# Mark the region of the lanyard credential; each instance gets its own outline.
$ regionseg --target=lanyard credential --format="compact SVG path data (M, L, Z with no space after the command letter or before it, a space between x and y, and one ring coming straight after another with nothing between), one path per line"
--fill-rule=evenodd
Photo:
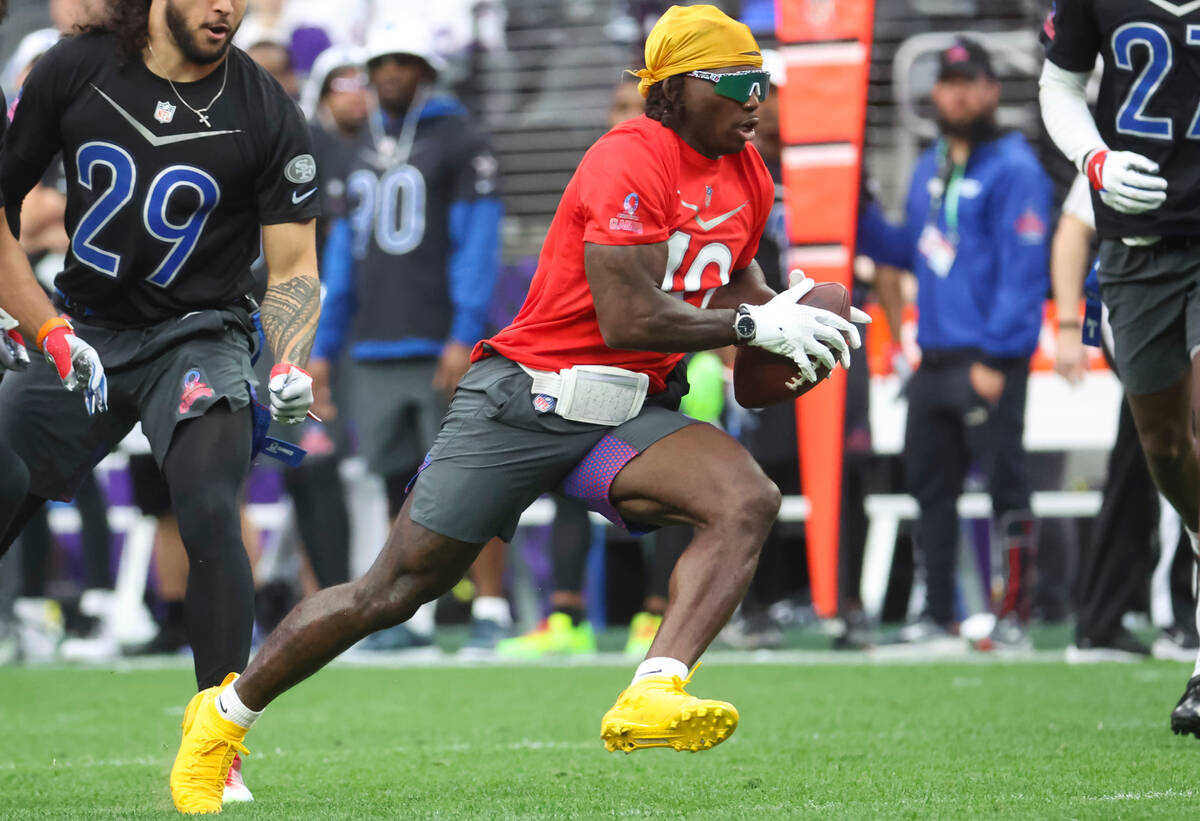
M930 208L926 223L935 227L944 202L945 207L946 239L956 247L958 243L958 222L961 185L965 175L965 166L954 163L950 160L947 141L943 139L938 142L937 150L938 162L938 178L942 184L931 193Z

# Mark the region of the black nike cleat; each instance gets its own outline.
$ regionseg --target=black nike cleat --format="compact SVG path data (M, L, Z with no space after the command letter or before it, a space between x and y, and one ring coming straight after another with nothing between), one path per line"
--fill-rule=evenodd
M1174 733L1180 735L1192 734L1200 739L1200 675L1191 677L1185 691L1171 714L1171 728Z

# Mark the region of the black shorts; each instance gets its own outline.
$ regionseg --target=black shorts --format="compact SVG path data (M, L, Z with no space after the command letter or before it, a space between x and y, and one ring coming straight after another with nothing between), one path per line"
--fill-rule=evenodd
M1164 390L1182 379L1189 370L1192 356L1200 347L1200 245L1181 245L1168 239L1153 245L1131 247L1118 240L1105 240L1100 244L1099 269L1102 301L1107 308L1113 336L1113 354L1124 389L1132 395L1144 395Z
M412 487L411 520L435 532L467 543L483 543L496 536L510 542L522 512L542 494L552 492L580 500L618 525L626 526L609 500L609 486L624 465L661 438L691 424L703 424L678 412L678 381L661 394L649 396L639 415L621 425L607 426L568 420L552 413L540 413L534 408L530 377L515 363L497 355L475 363L460 382L440 431Z
M30 468L32 493L50 499L70 499L82 478L140 421L158 467L162 467L176 425L183 420L198 417L222 400L234 411L251 403L251 386L256 382L251 366L252 351L257 342L247 315L240 311L207 310L140 329L111 329L76 320L75 331L98 351L108 379L109 411L89 418L81 396L65 390L53 369L38 360L26 371L7 375L0 387L0 438L14 448Z

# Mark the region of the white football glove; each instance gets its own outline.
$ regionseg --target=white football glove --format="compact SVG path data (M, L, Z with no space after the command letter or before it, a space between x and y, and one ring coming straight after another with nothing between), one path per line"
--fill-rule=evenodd
M1105 149L1093 152L1085 161L1085 170L1092 187L1100 193L1101 200L1112 209L1124 214L1139 214L1161 207L1167 198L1167 181L1159 175L1159 164L1137 153L1125 151L1112 151Z
M96 350L88 343L75 335L69 324L62 324L52 329L42 340L42 348L47 361L55 368L65 388L73 392L82 392L88 414L93 415L107 411L107 383L105 371Z
M0 373L6 370L24 370L30 362L23 338L17 330L18 321L2 309L0 309Z
M309 373L294 365L279 363L272 368L268 385L270 397L270 410L273 420L287 424L297 424L304 420L314 400L313 380Z
M742 305L743 309L755 320L755 337L749 344L792 359L803 377L810 382L817 382L817 375L813 360L822 367L832 370L836 364L835 353L846 369L850 364L849 347L857 348L861 346L861 338L855 325L830 311L796 303L815 286L815 281L804 277L798 283L761 306ZM870 322L870 316L852 307L851 313L853 322Z
M30 359L23 338L17 330L11 329L0 332L0 373L6 370L20 371L25 369L29 365Z

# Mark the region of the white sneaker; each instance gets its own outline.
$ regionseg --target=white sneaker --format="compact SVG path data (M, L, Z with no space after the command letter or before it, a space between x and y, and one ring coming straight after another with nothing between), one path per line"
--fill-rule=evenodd
M226 777L223 795L223 803L250 802L254 800L252 793L244 783L242 775L242 760L240 754L235 755Z
M1198 645L1194 635L1176 626L1172 626L1161 631L1152 644L1151 649L1152 656L1157 659L1179 661L1191 663L1196 660Z

